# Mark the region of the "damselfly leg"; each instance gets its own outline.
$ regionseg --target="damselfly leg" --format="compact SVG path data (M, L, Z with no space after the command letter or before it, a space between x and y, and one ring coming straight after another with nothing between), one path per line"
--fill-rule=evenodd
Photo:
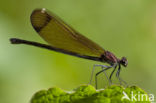
M91 84L93 79L94 72L96 68L97 67L101 67L102 70L97 73L96 72L95 79L95 85L97 89L97 76L101 73L103 72L108 80L109 82L109 86L111 82L108 77L105 71L111 68L113 66L100 65L94 65L92 71L90 82L89 84Z

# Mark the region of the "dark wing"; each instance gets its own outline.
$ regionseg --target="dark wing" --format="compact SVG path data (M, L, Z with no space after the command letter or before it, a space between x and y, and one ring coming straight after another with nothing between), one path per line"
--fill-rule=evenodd
M99 57L104 53L104 49L84 36L77 32L69 26L63 22L63 21L53 14L48 11L44 9L37 9L33 11L31 15L31 21L32 25L34 28L43 39L47 42L53 47L58 48L62 50L74 53L80 55L84 55L88 56Z

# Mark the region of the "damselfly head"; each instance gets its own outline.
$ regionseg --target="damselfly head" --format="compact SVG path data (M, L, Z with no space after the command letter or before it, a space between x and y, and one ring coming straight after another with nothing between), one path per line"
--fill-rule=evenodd
M124 66L125 68L128 64L128 59L127 61L126 57L122 57L120 61L120 64Z

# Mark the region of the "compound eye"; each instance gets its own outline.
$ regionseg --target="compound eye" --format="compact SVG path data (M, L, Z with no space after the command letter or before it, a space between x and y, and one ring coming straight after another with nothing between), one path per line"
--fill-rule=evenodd
M128 62L126 58L124 57L123 56L120 62L122 65L126 67L128 64Z

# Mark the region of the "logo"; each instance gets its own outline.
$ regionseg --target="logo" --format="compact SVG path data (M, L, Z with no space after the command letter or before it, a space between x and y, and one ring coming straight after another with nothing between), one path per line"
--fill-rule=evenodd
M154 103L154 94L142 94L139 92L134 94L132 90L130 95L129 95L125 92L123 90L123 94L124 96L120 99L122 100L126 99L130 101L149 101Z

